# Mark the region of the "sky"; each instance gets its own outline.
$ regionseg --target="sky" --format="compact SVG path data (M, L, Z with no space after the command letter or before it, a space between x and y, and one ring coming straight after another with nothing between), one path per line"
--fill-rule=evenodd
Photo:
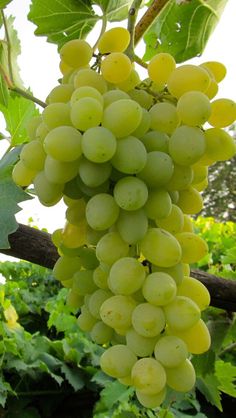
M57 81L60 77L59 66L59 58L56 45L47 43L45 37L36 37L34 34L35 26L27 20L27 15L29 8L30 0L15 0L7 7L6 14L15 16L15 26L21 41L22 53L18 61L21 69L21 76L25 83L26 87L30 87L36 97L44 100L52 88L57 85ZM210 39L202 56L189 62L199 64L204 61L213 60L218 60L224 63L227 68L227 77L221 84L219 97L226 97L236 100L236 56L234 44L236 37L236 27L235 23L236 9L236 0L228 0L227 4L219 23ZM18 222L27 223L30 216L34 219L34 223L41 228L46 227L50 233L55 229L63 226L64 222L64 206L60 205L56 207L48 208L42 207L35 198L33 201L22 203L23 210L17 214L17 218ZM0 156L4 149L4 142L0 148Z

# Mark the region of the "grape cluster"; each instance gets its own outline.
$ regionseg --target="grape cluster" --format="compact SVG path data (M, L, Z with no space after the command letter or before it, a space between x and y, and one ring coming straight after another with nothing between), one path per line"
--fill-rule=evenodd
M189 214L197 214L203 207L201 192L207 185L208 166L218 161L227 160L235 154L235 145L231 136L222 129L236 121L236 103L226 98L212 100L218 91L218 83L225 77L225 68L220 62L206 62L200 65L176 65L174 58L168 53L158 53L148 64L148 78L142 81L128 56L124 53L130 41L129 32L123 28L115 28L103 33L98 44L98 52L94 58L93 50L85 40L71 40L60 49L62 80L47 96L47 106L40 116L33 118L28 126L30 142L23 146L20 158L13 171L13 178L18 185L26 187L33 183L35 192L42 204L51 206L63 199L67 206L65 227L54 232L53 241L58 248L60 256L53 270L54 276L69 290L67 302L70 306L79 309L78 326L89 334L93 341L106 347L101 359L101 367L104 372L126 385L134 386L139 402L146 407L155 408L163 402L167 387L182 392L191 390L195 383L195 372L189 357L207 351L210 345L210 335L200 313L210 304L209 292L201 283L190 276L189 264L197 262L207 254L207 245L194 231Z

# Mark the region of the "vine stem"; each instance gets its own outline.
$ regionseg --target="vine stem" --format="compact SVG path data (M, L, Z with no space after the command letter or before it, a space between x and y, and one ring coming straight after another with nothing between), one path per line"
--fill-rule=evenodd
M142 0L134 0L129 10L127 28L130 34L130 42L125 52L127 56L132 60L130 61L134 61L134 55L135 57L134 48L135 26L136 21L138 12L142 2Z
M229 345L219 353L219 357L220 357L226 353L231 351L235 349L236 349L236 342L233 343Z
M106 16L107 15L103 14L102 19L102 24L101 28L100 33L96 42L93 47L93 52L95 51L98 45L100 39L103 34L106 30L107 22Z
M12 65L11 56L11 45L9 33L6 20L5 15L3 11L4 10L1 10L1 14L3 22L6 38L7 48L8 62L9 74L12 84L14 84L14 78Z

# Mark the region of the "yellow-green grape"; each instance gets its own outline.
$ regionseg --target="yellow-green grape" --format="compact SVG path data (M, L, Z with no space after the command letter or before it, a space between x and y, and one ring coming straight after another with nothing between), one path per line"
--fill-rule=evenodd
M21 151L20 155L20 159L27 168L34 171L40 171L43 169L46 156L41 142L37 140L34 140L24 145Z
M135 211L130 211L120 210L120 212L116 225L117 230L124 241L129 244L137 244L145 235L147 231L148 227L148 220L144 210L140 209Z
M159 228L150 228L143 239L140 243L140 250L143 255L147 260L156 265L160 267L171 267L175 265L180 262L182 254L181 248L179 243L174 236L167 231L163 230Z
M88 201L86 208L86 218L88 223L93 229L98 230L105 230L111 227L115 223L118 218L119 214L119 207L116 202L114 198L110 195L105 193L101 193L94 196Z
M65 63L62 59L61 61L60 59L59 68L63 76L65 76L71 73L72 70L73 72L73 68Z
M104 54L114 52L121 52L125 51L129 44L130 40L130 34L128 30L122 27L116 27L111 29L104 32L101 36L98 43L98 49L101 54Z
M132 211L137 210L144 206L147 200L148 196L148 190L146 185L143 181L138 178L129 176L123 178L117 182L114 188L114 198L116 202L120 208L128 211Z
M84 183L86 185L90 187L98 187L98 186L103 184L110 176L112 168L111 164L108 162L97 164L84 158L82 158L79 163L79 174L81 179Z
M94 269L99 266L99 261L97 260L96 253L94 248L82 247L81 247L77 249L77 253L80 257L81 258L82 266L86 269Z
M119 295L115 295L104 301L100 309L100 313L102 321L109 326L115 329L127 329L131 327L132 321L132 313L135 307L136 307L136 303L133 298L129 296Z
M165 316L162 308L153 305L149 303L142 303L137 305L133 311L132 316L132 323L133 327L137 333L144 337L158 337L165 327Z
M156 218L155 221L157 226L163 229L164 229L174 235L182 231L184 223L184 218L183 213L179 207L174 204L172 204L171 212L170 213L167 217L163 218Z
M163 152L168 153L168 150L169 136L163 132L154 131L150 130L141 137L140 138L140 139L143 143L147 151L148 152L155 151L159 151Z
M184 223L182 232L194 232L194 230L193 223L189 215L184 214Z
M193 170L191 166L185 165L179 165L175 163L173 172L172 176L170 180L166 185L165 187L166 187L168 191L174 191L178 190L178 191L186 189L187 187L191 185L193 178Z
M143 108L149 110L153 103L153 96L146 91L141 89L133 89L128 92L128 93L131 99L134 100L140 104Z
M206 179L208 175L208 167L202 165L196 164L192 166L193 173L193 177L192 184L194 185L200 183Z
M100 366L103 372L115 378L121 378L129 375L133 367L137 360L137 358L133 352L125 345L119 344L108 348L102 355L100 359Z
M113 263L123 257L127 256L129 251L129 245L123 240L118 232L112 231L114 232L109 232L102 237L98 242L96 248L96 255L99 261L108 265L112 265Z
M84 65L88 64L92 57L93 53L93 51L90 45L84 40L79 39L75 39L69 41L64 44L60 50L60 54L61 60L67 64L69 66L73 68L77 68Z
M79 270L81 271L76 271L73 276L73 279L72 290L82 296L84 296L88 294L90 294L96 290L97 288L93 280L93 270Z
M86 233L86 243L87 245L91 245L96 246L96 245L101 238L107 231L105 230L98 231L93 229L88 225L87 224Z
M77 101L72 104L71 109L71 119L73 126L81 131L85 131L90 128L98 126L101 123L103 110L101 103L97 100L91 97L84 97Z
M138 126L133 133L134 136L141 139L145 133L149 131L151 121L151 117L149 112L146 109L142 108L142 118Z
M84 302L84 297L75 292L71 289L70 289L67 295L66 301L66 305L70 307L71 309L75 309L77 310L83 306Z
M132 257L124 257L119 259L113 264L109 273L108 281L108 285L111 291L115 294L130 295L140 289L144 281L146 275L144 266L136 259Z
M175 130L180 123L180 120L175 106L172 104L165 102L161 102L163 103L157 103L153 106L150 108L149 112L151 116L151 129L170 134Z
M33 181L37 173L37 171L31 169L25 166L25 165L20 159L15 165L12 172L12 177L14 182L18 185L24 187L29 186Z
M46 136L49 132L49 129L47 125L45 125L47 124L43 122L39 124L36 130L36 138L34 138L40 141L43 142Z
M209 98L203 93L198 91L188 91L181 96L178 101L177 106L177 113L183 124L191 126L203 125L209 118L212 112L211 105Z
M94 282L98 288L106 290L107 288L108 290L108 282L107 284L108 278L108 273L107 271L103 269L101 265L100 265L94 270L93 274L93 278Z
M174 390L178 392L188 392L194 387L196 379L195 371L193 366L190 360L186 359L186 360L176 367L166 369L166 371L167 385Z
M195 184L194 185L195 189L200 192L204 190L208 187L208 178L205 178L202 182Z
M211 108L212 110L209 118L208 119L208 123L214 127L219 128L221 128L229 126L236 120L236 103L232 100L224 98L220 99L218 99L212 102L211 103Z
M103 106L103 102L104 102L102 94L95 88L90 86L83 86L74 90L70 100L71 105L72 105L79 100L86 97L90 97L99 101L102 106Z
M61 245L62 241L62 228L58 229L56 229L51 235L51 239L53 243L56 247L59 247Z
M191 273L190 266L191 265L183 263L182 266L183 264L183 270L184 276L190 276Z
M68 162L56 160L49 155L46 156L44 167L44 172L46 177L51 183L62 184L63 184L74 178L78 173L78 161Z
M182 262L184 263L191 264L196 262L200 260L205 256L207 255L208 251L208 247L206 242L199 236L191 232L181 232L175 235L175 236L179 243L180 243L182 251Z
M160 338L157 342L155 346L154 352L156 360L158 360L164 367L169 368L176 367L186 360L188 356L188 350L185 342L178 337L174 336L168 336L164 336Z
M116 151L117 146L117 142L115 136L110 130L100 126L98 127L94 127L89 129L83 134L82 141L82 149L83 153L87 159L93 162L98 163L103 163L110 160L114 155Z
M76 178L77 183L83 194L84 197L88 199L88 198L97 195L95 194L105 193L109 192L109 189L110 185L108 180L106 181L102 184L96 187L89 187L85 185L82 181L78 175Z
M79 257L75 257L61 256L56 262L53 269L53 275L57 280L62 281L70 280L76 272L80 270L81 268L81 261Z
M68 222L66 224L63 230L63 244L66 247L71 249L80 247L81 246L86 244L86 234L87 224L85 219L83 219L79 224L75 225L73 225Z
M165 400L166 394L166 388L164 387L161 391L157 393L152 395L150 394L145 394L141 391L137 390L135 391L137 398L141 405L142 405L147 408L154 409L161 405L164 400Z
M172 190L174 191L168 190L168 192L170 196L171 200L173 204L177 204L179 197L179 191L177 190Z
M101 321L97 321L99 322L96 322L90 332L91 339L97 344L104 345L102 344L106 344L112 339L113 333L113 329L109 327Z
M70 116L70 108L68 104L64 103L51 103L53 104L49 104L43 111L42 114L43 122L45 123L49 130L53 129L59 126L71 126L72 124Z
M102 122L102 126L110 130L117 138L121 138L130 135L138 126L142 118L142 109L140 105L133 100L129 99L122 99L114 102L105 108Z
M174 70L172 72L168 80L167 85L169 92L175 97L179 99L186 92L194 90L198 91L205 92L208 87L210 83L210 77L207 71L203 68L195 65L186 64L180 66Z
M142 170L146 163L147 157L147 153L145 148L142 142L137 138L133 136L127 136L129 137L122 138L117 142L117 146L116 151L111 161L112 165L118 170L123 173L128 174L135 174ZM129 157L132 155L132 158Z
M174 57L168 53L157 53L150 61L148 65L148 73L150 78L154 83L159 84L166 84L166 83L176 66L176 63Z
M123 91L122 91L118 89L113 89L108 91L103 95L104 105L104 109L112 103L119 100L124 99L130 99L129 95Z
M144 207L145 212L148 217L149 218L154 220L157 218L164 218L170 214L172 206L171 199L169 194L166 190L158 189L156 190L151 190L149 193L148 198Z
M121 52L113 52L104 58L101 64L101 72L104 79L108 82L114 84L118 84L124 82L129 76L131 72L132 68L132 64L128 56Z
M194 188L190 186L186 189L179 192L179 198L177 204L183 212L185 214L196 214L202 210L203 206L203 200L201 194Z
M97 289L91 294L89 299L88 306L90 313L96 318L100 320L101 319L100 314L100 309L104 301L111 297L113 295L107 290L101 289Z
M215 61L209 61L201 64L200 66L207 69L208 70L210 70L214 77L217 83L221 82L225 77L227 71L225 66L221 62Z
M45 206L52 206L59 202L62 198L63 184L58 184L50 182L47 178L44 172L45 171L40 171L35 177L33 182L34 186L35 192L40 202Z
M180 165L191 165L197 162L203 155L205 151L205 138L203 133L200 128L182 125L175 130L171 136L169 142L169 152L174 162Z
M208 329L206 325L202 319L200 319L194 326L184 331L179 332L181 331L176 332L176 329L173 333L183 340L186 344L189 352L193 354L201 354L209 350L211 343L211 337Z
M173 174L174 166L172 159L168 154L160 151L152 151L147 154L147 160L145 165L143 169L138 173L138 177L145 181L147 185L151 188L157 188L162 186L169 182Z
M77 177L74 178L65 184L63 189L64 199L70 199L74 200L75 199L79 199L83 197L83 192L81 191L77 182Z
M72 289L73 281L72 277L71 279L63 281L61 281L61 285L66 288L68 289ZM60 253L60 252L59 250L58 252L60 256L64 255Z
M236 151L236 147L235 143L234 138L229 135L228 133L221 129L217 128L210 128L204 132L206 144L206 154L205 152L206 157L212 161L223 161L227 160L231 158L235 155Z
M214 78L211 78L210 81L210 83L208 87L204 92L205 95L210 99L214 98L218 92L218 85Z
M184 278L183 263L179 263L175 265L175 266L167 268L155 266L156 265L152 265L152 271L155 272L160 272L165 273L171 276L175 281L177 286L182 282Z
M81 313L77 319L77 323L80 329L85 332L90 332L97 321L97 319L92 316L88 309L85 305L83 305L81 311Z
M52 89L48 96L47 95L46 102L49 104L53 103L60 102L66 103L70 101L71 96L74 90L74 89L73 85L69 84L61 84Z
M128 92L136 87L140 82L140 78L138 73L133 67L128 77L122 82L121 83L117 83L116 87L123 91Z
M190 328L198 322L200 318L201 312L198 306L194 301L187 297L183 296L177 296L174 300L167 305L163 307L167 323L171 329L175 330L180 331Z
M35 116L31 118L27 124L26 129L28 135L31 141L32 140L36 139L36 131L38 127L42 122L42 117L40 114L39 116Z
M99 74L93 70L88 68L84 68L84 69L79 70L74 77L74 87L77 88L85 86L89 86L93 87L98 90L101 94L104 94L107 90L107 84L103 77Z
M80 223L84 218L85 216L85 212L86 204L84 200L85 199L77 199L79 200L75 200L75 202L68 207L66 211L66 218L70 224L76 225Z
M189 297L191 299L198 305L201 311L205 309L209 306L210 302L210 296L209 292L205 286L198 280L194 279L195 278L185 276L181 284L178 286L177 291L177 295Z
M74 128L70 126L60 126L53 129L49 132L45 138L44 143L44 148L45 152L55 159L60 161L69 162L76 160L80 157L82 153L81 144L82 134Z
M129 348L139 357L144 357L151 356L154 350L155 345L157 341L157 337L150 338L144 337L136 332L133 328L131 328L127 331L126 336L126 343Z
M163 390L166 384L166 373L163 367L160 362L150 357L146 357L148 358L143 358L138 360L134 365L131 372L132 382L133 380L133 386L138 390L144 394L149 395L154 395L158 393Z
M143 294L146 300L150 303L156 306L162 306L166 305L170 302L175 298L177 289L176 284L173 278L169 275L165 273L161 272L155 272L148 275L145 280L142 288Z

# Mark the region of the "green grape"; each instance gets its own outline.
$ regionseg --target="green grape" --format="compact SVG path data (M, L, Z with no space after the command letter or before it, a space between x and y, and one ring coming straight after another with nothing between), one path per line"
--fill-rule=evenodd
M166 133L167 134L171 134L177 128L180 123L180 120L175 106L174 105L167 102L163 102L161 103L157 103L153 105L149 111L151 118L151 129Z
M165 190L159 189L154 189L149 192L148 198L145 204L144 208L145 212L148 217L149 218L154 220L157 218L164 218L170 214L171 212L172 205L171 200L169 193Z
M124 137L130 135L138 126L142 118L142 109L140 105L133 100L129 99L121 99L112 103L105 108L102 122L102 126L108 129L118 138Z
M105 193L101 193L94 196L88 201L86 209L86 218L89 225L94 229L99 231L104 230L111 227L115 223L118 218L119 214L119 207L115 201L115 199L110 195Z
M71 126L72 124L71 118L70 115L70 108L68 104L64 103L53 103L51 104L50 104L43 110L42 115L43 121L48 129L50 130L60 126ZM36 134L38 133L37 131Z
M183 124L191 126L203 125L207 121L211 114L212 110L211 104L209 99L204 93L197 91L188 91L181 96L178 101L177 106L177 112Z
M64 197L64 198L79 199L84 196L83 195L83 194L79 187L78 182L77 184L77 179L75 176L73 179L68 182L65 183L63 191Z
M177 293L178 296L185 296L191 299L198 305L200 310L204 310L209 306L210 302L210 295L208 290L200 281L195 279L191 277L184 277L182 283L178 286Z
M174 235L182 231L184 224L184 217L183 213L179 207L173 204L172 205L171 211L170 213L167 217L163 218L156 218L155 221L157 226L169 232Z
M85 199L88 200L88 198L95 196L97 194L106 193L109 191L110 185L109 181L108 180L96 187L89 187L84 184L80 178L80 176L76 176L76 181Z
M190 360L186 359L186 360L176 367L166 369L166 371L167 385L171 388L178 392L188 392L194 387L196 378L194 368Z
M38 127L42 122L42 116L40 115L32 117L32 118L27 122L26 129L28 136L30 139L31 140L35 140L36 138L36 131Z
M225 77L227 71L225 66L221 62L215 61L210 61L206 62L203 62L200 66L207 69L208 70L210 70L214 77L217 83L221 82Z
M113 52L111 53L105 57L101 63L101 72L104 79L108 82L114 84L122 83L124 81L128 78L131 72L132 68L132 64L128 56L125 54L121 52Z
M137 303L129 296L119 295L115 295L105 300L102 305L100 309L100 315L103 322L109 326L115 329L126 329L130 328L132 320L131 319L133 311Z
M48 96L47 95L46 101L48 104L62 102L62 103L66 103L70 101L72 93L73 93L74 89L73 85L69 84L61 84L52 89Z
M132 134L136 137L141 139L149 129L150 128L151 118L150 114L147 110L142 108L142 118L138 126Z
M169 194L172 202L173 204L177 204L179 197L179 193L176 189L175 191L168 191Z
M203 206L203 202L202 197L198 191L192 187L191 186L183 190L182 189L179 193L179 197L177 205L178 205L185 215L186 214L196 214L202 210Z
M147 151L147 152L156 151L160 151L168 154L168 150L169 136L163 132L154 131L150 130L150 131L146 133L140 138L144 145Z
M165 316L162 308L153 305L149 303L142 303L137 305L133 311L132 316L132 323L133 327L137 333L144 337L150 338L151 337L158 337L165 327Z
M87 224L86 233L86 242L88 245L92 245L95 246L104 234L108 233L107 232L106 230L98 231L93 229L88 225Z
M95 99L103 106L103 102L104 102L102 94L95 88L90 86L83 86L74 90L70 100L71 105L72 105L78 101L83 98L88 97Z
M123 91L128 92L132 89L134 89L141 81L138 72L133 68L131 68L131 72L130 72L128 77L122 82L117 83L116 86L118 88Z
M101 289L108 289L108 273L107 271L103 269L101 265L100 265L94 270L93 274L93 278L95 285Z
M210 77L207 71L203 68L195 65L186 64L180 66L173 71L170 76L168 80L167 85L169 91L174 97L179 98L185 93L189 91L198 91L205 92L208 87L210 83Z
M160 267L153 265L152 267L152 271L155 272L162 272L167 274L171 276L175 281L177 286L179 286L182 282L184 278L184 274L183 263L179 263L174 266L168 268Z
M176 67L176 63L174 58L171 54L160 52L162 53L157 53L150 61L148 65L148 72L150 79L155 83L160 84L166 84L171 74L175 68Z
M188 356L188 350L186 345L184 341L179 338L175 336L163 336L156 343L154 352L156 360L158 360L164 367L169 368L176 367L186 360Z
M133 366L137 360L137 358L133 352L125 345L117 344L116 346L110 347L101 355L100 362L100 366L103 372L115 378L120 378L129 375L131 371Z
M129 44L130 40L130 35L129 31L125 28L121 27L115 27L108 30L107 30L102 34L100 38L97 46L100 53L103 54L114 52L121 52L125 51Z
M71 180L72 179L78 174L79 164L77 160L72 162L66 162L57 160L48 155L46 158L44 168L44 172L46 177L50 182L59 184L63 184Z
M193 224L191 219L189 215L184 214L184 224L182 232L194 232Z
M147 157L147 153L145 148L143 144L140 140L133 136L130 136L123 138L118 141L116 151L111 161L112 165L118 170L123 173L128 174L135 174L142 170L146 163ZM132 155L132 158L129 157Z
M53 269L53 276L60 281L64 281L69 280L72 278L75 273L81 269L81 261L79 257L75 257L61 256L56 262Z
M130 99L129 95L125 92L118 89L113 89L108 91L103 95L104 105L104 109L110 105L112 103L119 100L124 99Z
M86 269L92 269L92 270L98 267L99 263L98 259L97 261L96 253L94 248L83 247L79 247L77 250L77 255L81 258L82 266Z
M204 135L200 128L182 125L175 130L171 136L169 142L169 152L174 162L180 165L188 166L193 164L197 162L203 155L206 147Z
M96 187L104 183L110 176L112 168L111 164L108 162L97 164L84 158L82 158L79 163L79 174L84 184L90 187Z
M93 328L97 321L97 319L93 317L89 311L86 307L86 306L81 307L83 308L82 312L77 319L77 323L80 329L85 332L91 332L92 328Z
M90 299L89 297L88 307L91 314L96 318L100 320L101 319L100 314L100 309L104 301L111 297L112 296L111 292L107 291L103 289L97 289L92 293Z
M194 185L199 183L203 181L207 178L208 174L208 167L202 165L196 164L192 166L193 173L193 177L192 184Z
M85 97L75 102L71 106L71 119L72 123L75 127L81 131L85 131L90 128L98 126L101 122L102 118L102 106L99 101L91 97Z
M137 398L141 405L142 405L146 408L149 408L154 409L161 405L164 400L165 400L166 394L166 388L164 387L161 391L157 393L152 395L150 394L144 394L142 391L136 390L136 394Z
M97 321L99 322L96 322L90 332L91 339L97 344L101 345L106 344L112 339L113 333L114 332L112 328L109 327L101 321Z
M24 145L21 151L20 155L20 159L27 168L34 171L40 171L43 169L46 156L41 142L37 140L34 140Z
M119 233L114 231L115 232L109 232L102 237L97 244L96 249L96 255L99 261L104 263L108 265L111 265L122 257L126 257L128 254L129 250L129 246L122 238Z
M219 161L224 161L229 159L233 157L236 152L236 148L234 138L229 135L228 133L221 129L217 128L210 128L204 132L206 143L206 157L210 159L212 162Z
M85 86L87 87L88 86L93 87L98 90L101 94L104 94L107 90L107 84L103 77L99 74L93 70L89 68L83 68L85 69L81 69L75 74L74 79L74 87L77 88Z
M45 138L44 143L44 148L46 153L56 160L68 162L76 160L82 155L81 142L82 135L75 128L68 126L60 126L53 129L49 132Z
M171 267L175 265L180 262L182 254L180 244L174 236L168 232L159 228L150 228L147 233L143 239L140 243L140 250L143 255L147 260L156 265L160 267Z
M145 235L147 231L148 227L148 220L146 215L143 209L141 209L134 211L130 211L120 210L119 218L118 219L116 225L118 231L124 241L129 244L137 244Z
M119 378L118 381L122 384L126 386L132 386L132 380L131 375L129 375L122 378Z
M203 257L207 255L208 251L208 246L206 242L199 236L191 232L181 232L175 235L175 236L178 241L180 244L182 251L182 262L185 263L190 264L195 263L202 259Z
M108 281L108 285L111 291L115 294L130 295L140 289L144 281L146 275L144 266L136 259L131 257L124 257L117 260L112 266L109 274Z
M114 135L110 130L100 126L98 127L94 127L89 129L83 134L82 141L82 149L85 156L90 161L98 163L102 163L110 160L114 155L116 151L117 143L116 139Z
M166 373L163 367L160 362L150 357L146 357L148 358L143 358L138 360L134 365L132 369L131 374L133 386L143 394L150 395L154 395L158 393L163 390L166 384Z
M212 102L211 103L211 114L210 114L208 119L208 123L214 127L219 128L221 128L229 126L236 120L236 103L232 100L224 98L220 99L218 99Z
M62 60L69 66L73 68L77 68L84 65L88 64L92 57L93 53L93 51L91 47L85 40L81 39L74 39L65 43L60 50L60 54L61 60Z
M23 187L29 186L33 181L33 180L37 174L37 170L33 170L27 167L22 160L19 160L15 165L12 172L12 178L15 183L20 186Z
M197 323L200 318L200 310L196 303L188 297L182 296L176 296L176 298L171 302L163 308L165 313L166 320L171 329L178 330L182 331L192 327L193 325Z
M142 288L143 294L146 300L151 304L157 306L161 306L166 305L172 301L175 298L177 289L176 284L173 278L169 275L165 273L161 272L155 272L148 275L145 280Z
M72 309L78 310L84 303L84 297L80 295L79 295L71 289L70 289L67 295L66 301L66 305L70 307Z
M114 197L116 202L119 206L121 208L128 211L133 211L139 209L144 205L147 200L148 196L148 190L146 184L141 180L135 177L129 176L123 178L117 182L114 188Z
M154 350L155 345L157 341L157 337L149 338L144 337L136 332L133 328L131 328L127 331L126 336L126 343L129 348L139 357L144 357L151 356Z
M73 278L72 290L82 296L85 296L86 294L90 294L96 290L97 288L93 280L93 270L81 270L74 273Z
M209 350L211 343L211 337L208 329L206 325L201 318L194 326L184 331L178 331L177 333L178 337L182 339L186 344L189 352L193 354L201 354ZM174 331L174 334L176 334L176 331Z
M46 136L49 132L49 128L48 127L46 124L46 123L43 122L39 124L36 130L36 132L35 139L36 139L43 143Z
M138 177L139 177L146 182L148 186L152 188L156 188L164 185L169 182L172 176L174 167L173 162L170 156L166 153L159 151L152 151L147 154L147 161L142 171L138 173Z
M63 229L61 227L60 229L56 229L51 235L51 239L53 243L56 247L59 247L61 245L62 241L62 233Z
M52 206L59 202L62 198L63 184L58 184L50 182L47 178L44 172L45 171L40 171L35 177L33 183L35 192L40 202L45 206Z
M76 225L80 223L84 218L85 216L85 212L86 204L84 200L85 199L77 199L79 200L75 200L72 204L71 203L68 207L66 211L66 219L72 224Z
M128 92L128 93L131 99L136 101L136 102L140 104L141 107L148 110L152 105L153 103L153 96L148 93L147 92L147 91L139 89L133 89Z

